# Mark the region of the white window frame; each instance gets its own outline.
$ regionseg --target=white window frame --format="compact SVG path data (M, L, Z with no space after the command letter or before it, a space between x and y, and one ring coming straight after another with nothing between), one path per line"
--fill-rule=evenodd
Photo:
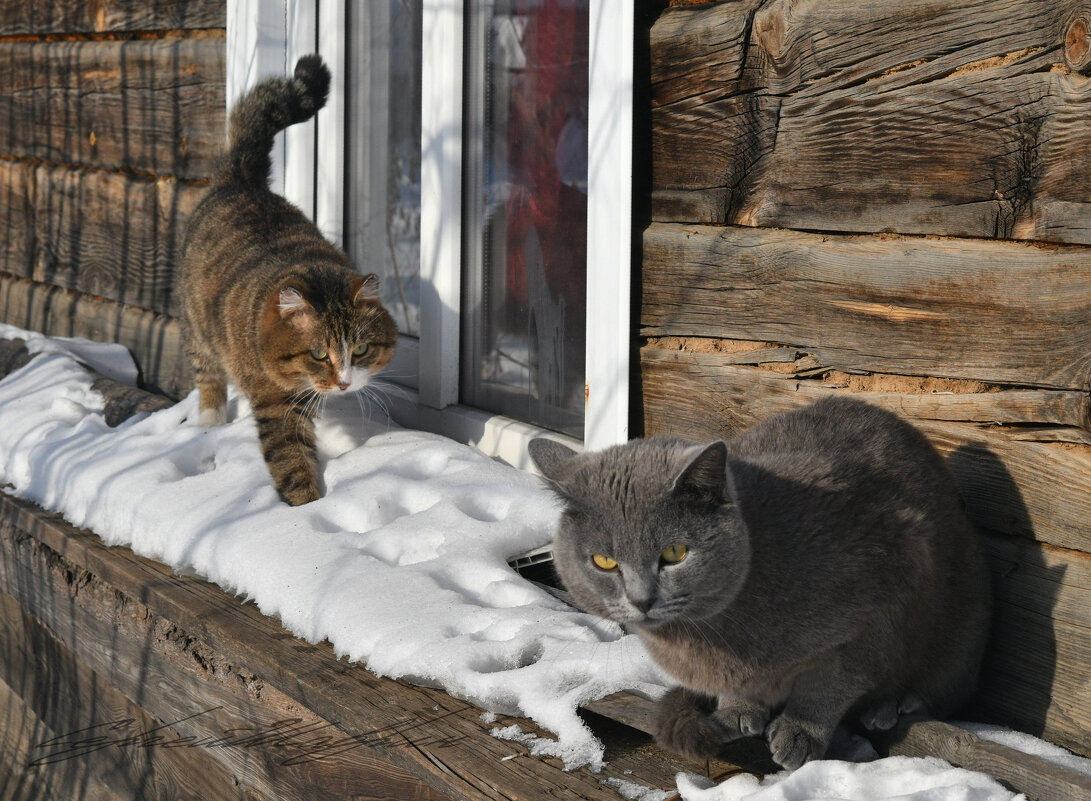
M525 445L530 438L544 434L591 450L628 440L630 350L632 135L634 5L631 0L590 0L589 68L586 405L583 442L459 403L460 307L463 241L462 218L462 101L464 4L447 0L423 0L421 218L421 338L400 340L391 373L419 377L403 397L390 397L392 415L401 424L448 435L520 467L529 467ZM227 96L229 104L267 75L289 74L300 54L317 51L328 61L333 77L329 102L313 121L295 126L280 135L274 148L272 187L307 212L330 240L343 247L345 196L345 51L346 0L227 0Z

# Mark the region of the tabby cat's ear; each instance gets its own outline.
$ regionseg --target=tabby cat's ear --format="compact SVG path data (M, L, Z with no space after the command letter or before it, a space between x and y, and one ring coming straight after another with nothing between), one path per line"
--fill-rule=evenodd
M311 306L305 297L302 288L294 285L285 285L279 289L277 307L282 319L311 310Z
M352 282L351 289L353 297L353 302L357 304L361 303L364 299L378 298L380 283L379 277L375 274L370 274L365 276L355 276Z
M556 441L541 437L531 440L528 446L528 453L536 466L543 476L556 491L564 494L561 482L561 476L565 464L577 455L576 451Z
M727 447L723 441L716 441L703 448L693 456L676 478L671 492L697 501L717 503L729 499L729 488L727 470Z

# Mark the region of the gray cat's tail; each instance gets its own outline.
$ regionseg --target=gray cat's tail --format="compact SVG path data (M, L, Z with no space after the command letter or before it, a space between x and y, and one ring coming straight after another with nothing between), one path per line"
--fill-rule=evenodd
M292 78L280 77L267 79L258 84L236 103L231 113L229 147L222 163L222 168L215 183L221 185L239 182L267 188L271 166L270 154L275 134L293 124L309 120L326 103L331 80L330 72L318 54L310 54L299 58Z

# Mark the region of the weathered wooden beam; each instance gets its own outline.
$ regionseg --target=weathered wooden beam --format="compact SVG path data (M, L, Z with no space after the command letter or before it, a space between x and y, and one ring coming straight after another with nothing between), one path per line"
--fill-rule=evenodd
M174 398L184 397L192 388L191 369L183 348L181 325L177 319L147 310L96 299L90 296L0 273L0 321L53 336L79 336L103 342L117 342L131 351L141 371L142 384Z
M840 391L858 393L869 402L911 419L1010 425L1034 424L1091 428L1091 394L1075 390L1001 389L979 382L875 374L849 375L827 369L824 374L804 380L770 367L795 361L804 353L798 348L768 348L728 353L670 349L648 346L641 349L640 356L645 403L655 405L656 418L662 421L672 412L683 426L696 426L706 434L719 425L725 436L754 421L747 411L752 405L762 406L763 411L788 410ZM755 371L744 365L766 365L772 369ZM716 410L716 420L709 420L707 404ZM743 417L732 416L731 409L738 409ZM688 403L678 403L680 397L691 399Z
M881 80L820 95L801 94L784 99L780 105L775 146L759 167L746 196L731 222L745 225L853 232L890 232L1004 238L1048 228L1062 241L1081 241L1078 230L1067 233L1039 215L1046 209L1034 206L1044 187L1035 182L1055 162L1076 158L1084 137L1072 149L1057 150L1058 139L1045 136L1043 121L1055 112L1057 84L1070 80L1047 70L1058 54L1043 50L1011 64L958 74L925 84L889 90ZM1087 105L1082 92L1069 92L1070 101L1082 111Z
M792 231L654 223L645 230L641 333L646 336L702 336L779 342L804 348L832 368L975 379L989 382L1084 390L1091 386L1091 252L1083 247L890 236L829 236Z
M996 743L982 739L972 732L938 721L924 720L920 721L904 721L882 738L885 742L883 753L914 757L937 756L958 766L992 775L1009 787L1025 794L1030 801L1081 801L1091 796L1091 777Z
M110 799L177 799L181 801L213 801L248 798L244 789L233 782L232 773L203 751L190 747L162 747L162 743L175 742L182 736L176 728L150 716L76 658L6 592L0 591L0 625L4 646L0 651L0 707L5 710L5 725L0 733L0 762L18 770L25 785L40 785L58 798L82 798L81 786L108 787Z
M773 93L816 95L873 82L892 88L934 82L956 73L982 69L1022 51L1048 51L1059 61L1068 21L1082 4L1080 0L994 0L985 4L976 0L906 0L874 0L865 7L852 3L831 3L820 0L770 0L756 13L753 38L765 57L764 82ZM695 48L691 58L701 58Z
M3 239L0 245L0 271L18 275L32 275L35 256L35 199L36 187L33 164L9 159L0 159L0 223L3 227Z
M78 798L82 801L124 801L135 796L122 795L124 790L112 788L82 762L74 760L57 766L47 773L36 769L29 764L34 761L36 744L49 741L58 735L39 719L27 703L6 684L0 681L0 713L3 717L4 725L0 727L0 790L4 791L5 797L22 801L67 801Z
M771 149L776 135L776 117L780 99L753 90L761 77L747 53L753 49L749 32L760 0L704 6L672 8L662 15L650 30L653 178L653 214L654 218L716 223L723 222L729 210L737 207L745 193L746 179L756 162Z
M224 141L225 107L225 46L222 37L121 41L0 42L0 63L4 63L6 79L0 89L0 106L6 110L6 123L0 127L0 155L185 178L209 177Z
M0 0L0 36L29 35L37 36L76 33L122 33L144 31L226 28L226 8L224 0L158 0L139 2L132 0L100 0L90 3L85 0L53 0L47 3L29 3L18 0Z
M149 179L120 173L0 160L0 215L16 242L0 256L2 268L7 272L103 298L177 316L181 309L175 281L185 223L208 187L167 179Z
M733 3L701 8L669 8L651 30L653 218L666 221L717 222L828 231L917 233L1091 243L1087 214L1091 193L1080 178L1091 166L1091 135L1084 124L1091 95L1086 75L1087 50L1071 54L1067 41L1082 41L1081 0L911 1L882 0L864 5L806 0L772 0L759 6Z
M1020 429L949 421L965 409L970 420L995 417L1010 423L1028 422L1027 418L1061 418L1066 424L1085 411L1085 393L1013 392L934 396L894 393L856 392L852 395L909 417L945 456L975 521L983 527L1091 553L1091 536L1085 522L1091 518L1091 496L1085 490L1091 480L1091 446L1076 444L1027 441L1017 438ZM717 354L700 354L645 348L640 354L646 434L672 434L697 440L729 438L771 414L798 408L841 389L822 385L821 380L784 377L765 370L720 363Z
M1091 756L1091 686L1088 682L1086 667L1091 659L1091 560L1088 554L989 533L984 540L994 571L994 606L991 632L979 689L970 710L971 718L993 721L1043 737L1078 753Z

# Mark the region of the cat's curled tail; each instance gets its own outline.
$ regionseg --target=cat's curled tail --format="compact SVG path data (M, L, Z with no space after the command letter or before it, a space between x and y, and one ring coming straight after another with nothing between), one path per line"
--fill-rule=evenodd
M267 187L271 168L270 154L275 134L290 125L308 120L326 104L332 75L318 54L308 54L298 60L292 77L277 77L265 79L250 90L234 107L231 114L229 147L215 183L219 185L238 183Z

